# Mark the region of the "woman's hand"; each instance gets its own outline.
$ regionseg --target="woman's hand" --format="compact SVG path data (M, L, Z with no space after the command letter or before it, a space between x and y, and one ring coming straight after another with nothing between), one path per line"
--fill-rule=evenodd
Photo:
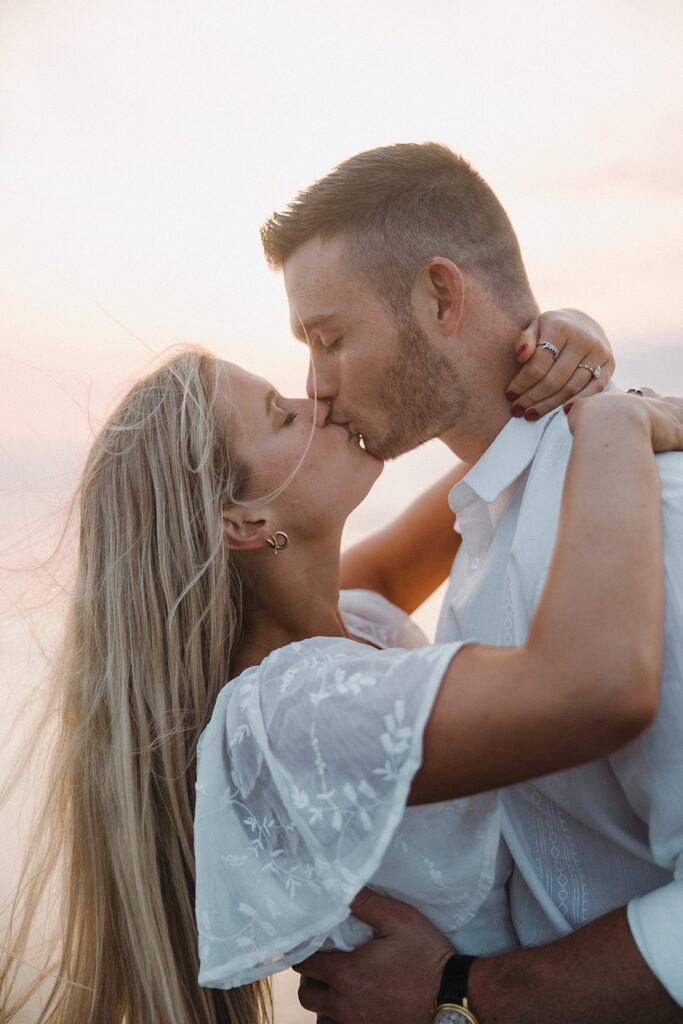
M683 399L676 397L661 397L650 388L643 388L629 394L612 393L601 396L600 402L585 402L582 398L566 406L570 429L574 432L579 417L592 417L596 430L610 417L621 415L637 422L642 421L644 428L649 432L653 451L658 453L683 450Z
M510 383L506 396L512 403L512 415L534 420L576 396L586 397L602 392L614 373L615 362L610 345L604 332L596 321L577 310L568 309L543 313L516 338L514 344L518 360L526 365Z

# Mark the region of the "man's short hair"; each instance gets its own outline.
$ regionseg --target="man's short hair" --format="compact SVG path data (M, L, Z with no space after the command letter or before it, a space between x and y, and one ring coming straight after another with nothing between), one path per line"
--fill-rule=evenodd
M266 259L272 268L279 270L303 243L316 238L348 237L352 263L395 316L403 317L410 309L410 295L420 270L432 257L443 256L482 282L502 309L511 311L528 305L531 293L516 234L504 209L484 179L460 156L441 143L427 142L381 147L354 155L297 195L283 211L273 213L260 230Z

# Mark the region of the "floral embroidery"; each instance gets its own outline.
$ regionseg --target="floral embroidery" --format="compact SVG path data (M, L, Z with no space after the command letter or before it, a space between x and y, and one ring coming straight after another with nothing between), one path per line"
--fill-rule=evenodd
M410 781L420 762L422 730L444 670L458 646L381 651L343 638L318 638L278 650L225 688L199 745L195 841L197 868L197 914L201 968L200 983L233 986L261 977L314 951L348 917L348 902L375 873L403 818ZM424 878L442 903L444 882L432 859L420 854ZM401 828L401 844L409 849L430 834L427 828ZM467 908L485 865L478 855L473 883L465 889ZM397 644L400 631L382 623L383 642ZM450 914L445 926L463 918L463 908Z

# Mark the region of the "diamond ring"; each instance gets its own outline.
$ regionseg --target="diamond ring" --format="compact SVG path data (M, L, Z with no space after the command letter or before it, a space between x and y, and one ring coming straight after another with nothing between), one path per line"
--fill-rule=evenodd
M601 374L602 367L599 365L594 368L586 364L582 363L578 364L577 368L584 368L588 370L591 374L593 378L599 378Z

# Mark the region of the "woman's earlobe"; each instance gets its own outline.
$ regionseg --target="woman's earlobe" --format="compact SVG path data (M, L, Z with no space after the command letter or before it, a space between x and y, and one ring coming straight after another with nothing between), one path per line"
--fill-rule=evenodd
M272 531L267 526L265 520L255 520L242 519L240 515L232 510L222 513L224 542L225 547L230 550L256 550L267 546L267 539Z

